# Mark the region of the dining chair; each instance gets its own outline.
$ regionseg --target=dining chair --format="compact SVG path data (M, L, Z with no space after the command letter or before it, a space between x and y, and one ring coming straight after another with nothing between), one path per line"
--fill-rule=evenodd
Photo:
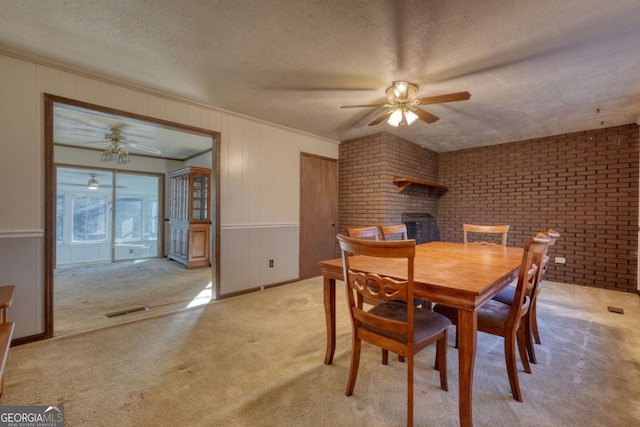
M372 227L351 228L347 228L348 235L353 238L366 239L370 240L379 241L379 226L370 226ZM380 302L378 300L364 296L364 303L371 305L376 305ZM387 365L388 361L388 352L382 350L382 363ZM400 355L398 355L398 360L404 363L404 358Z
M347 229L348 235L353 238L364 239L368 239L377 241L381 239L379 239L379 228L376 226L370 226L372 227L350 228Z
M517 374L516 346L526 373L532 373L527 356L524 321L530 306L530 299L526 297L527 289L531 288L535 282L539 265L551 239L546 237L535 237L531 238L525 243L513 304L509 305L491 299L477 310L477 330L483 332L503 337L505 358L512 396L516 401L523 402ZM442 314L451 320L453 324L458 325L458 309L437 303L432 311ZM440 363L437 357L436 366Z
M381 226L379 227L380 231L380 236L381 234L383 240L393 240L393 236L398 236L400 240L408 240L408 235L407 228L405 224L397 224L399 225Z
M537 322L537 298L542 287L542 279L548 268L550 258L547 254L548 248L543 257L537 276L536 281L528 296L530 300L529 312L525 320L526 335L527 343L527 351L530 362L536 364L537 360L533 343L541 344ZM500 291L493 299L508 305L512 305L515 297L515 287L509 286ZM553 246L561 235L557 231L550 229L544 235L550 239L549 246Z
M359 366L362 340L381 348L386 352L391 351L407 358L407 426L413 426L413 398L414 355L435 342L441 390L448 391L447 374L447 330L451 323L446 317L432 311L416 310L413 304L407 304L414 299L414 270L415 240L385 241L369 241L338 235L342 256L346 292L352 326L352 350L350 370L345 394L350 397L353 393ZM407 259L407 280L400 280L375 274L353 271L350 266L350 258L355 255L364 255L382 260L390 258ZM369 309L363 309L363 301L365 297L378 300L378 304Z
M508 225L494 225L490 226L486 225L463 224L463 233L464 243L469 243L491 245L498 245L494 241L478 240L468 240L468 233L482 233L486 237L499 234L501 238L500 243L501 246L506 246L507 242L507 237L510 226Z
M382 235L382 240L388 241L389 240L394 240L394 236L398 236L402 240L408 240L408 234L406 224L400 224L396 225L384 226L379 226L380 232L381 237ZM422 299L416 299L415 304L419 307L430 310L432 309L432 304L430 301ZM399 358L400 362L405 360L400 355Z

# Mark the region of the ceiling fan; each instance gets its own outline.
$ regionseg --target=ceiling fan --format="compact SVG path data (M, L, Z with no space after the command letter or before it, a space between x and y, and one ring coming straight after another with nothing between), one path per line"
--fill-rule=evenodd
M126 137L122 133L119 128L112 128L110 133L105 135L105 139L110 142L110 146L106 148L101 157L101 160L107 162L115 161L119 164L125 164L129 162L130 158L128 152L125 147L125 145L155 154L161 154L160 150L145 146L136 143L128 142Z
M128 147L148 152L154 154L161 154L160 150L129 141L119 128L111 128L109 133L104 135L104 140L110 144L103 152L101 158L102 161L107 162L115 161L119 164L127 164L130 160L129 153L125 147ZM90 143L105 142L103 141L90 141Z
M440 118L419 108L420 105L425 105L442 103L466 100L470 99L471 94L466 91L421 98L417 98L417 94L419 87L417 84L406 81L393 81L391 85L386 90L388 103L381 104L351 105L343 106L340 108L362 108L385 107L389 109L383 113L371 122L369 126L377 125L386 119L390 125L396 127L400 125L411 125L417 118L427 123L434 123Z
M127 137L123 135L121 130L117 128L112 128L110 133L105 135L105 139L113 145L118 144L123 145L127 145L132 148L135 148L140 150L149 152L155 154L161 154L160 150L129 141L128 141Z

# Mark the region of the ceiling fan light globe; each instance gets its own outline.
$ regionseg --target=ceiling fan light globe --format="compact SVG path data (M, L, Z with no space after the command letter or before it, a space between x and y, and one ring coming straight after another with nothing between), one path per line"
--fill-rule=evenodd
M390 116L388 120L388 124L392 125L390 126L398 127L401 122L402 122L403 118L403 112L401 108L396 108Z
M114 158L114 153L110 150L108 149L104 151L101 157L101 161L106 162L111 162Z
M97 180L95 178L95 174L92 174L90 179L87 184L87 189L92 190L96 190L99 188L99 184Z
M396 98L402 100L406 100L407 98L408 93L409 83L405 81L395 81L391 84L393 84L393 91Z
M396 99L394 92L394 88L393 86L389 86L386 91L387 99L389 104L394 104Z
M406 111L405 114L405 118L408 125L410 125L419 117L412 111Z
M390 103L401 102L410 103L416 99L419 87L415 84L407 81L393 81L391 86L386 90L387 97Z

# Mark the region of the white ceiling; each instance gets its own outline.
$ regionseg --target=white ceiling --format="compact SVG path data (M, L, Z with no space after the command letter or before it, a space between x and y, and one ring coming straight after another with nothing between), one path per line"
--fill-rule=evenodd
M124 138L124 148L132 155L140 155L178 160L184 160L211 151L213 144L211 137L172 128L116 115L93 111L62 104L55 104L53 110L54 121L53 135L55 144L69 145L87 149L103 150L111 145L111 140L106 136L117 130ZM148 151L146 147L159 151L155 153Z
M385 130L439 152L638 122L640 113L640 0L444 0L440 1L362 0L190 0L120 1L86 0L26 1L0 0L0 44L7 49L26 52L202 103L340 141ZM425 110L441 118L434 125L422 122L394 129L384 122L372 128L366 125L384 110L376 109L339 109L343 105L385 102L385 90L392 80L407 80L420 84L419 97L464 91L472 93L469 101L424 106Z

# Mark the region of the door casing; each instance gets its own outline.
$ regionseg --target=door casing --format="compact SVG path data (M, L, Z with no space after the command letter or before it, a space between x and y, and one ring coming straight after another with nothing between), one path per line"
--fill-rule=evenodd
M221 136L218 132L145 116L121 110L115 109L44 93L44 191L45 197L44 210L44 318L45 328L43 335L34 337L35 340L53 338L54 326L54 314L53 297L55 258L55 231L56 187L54 156L54 119L53 108L56 103L73 106L155 124L189 132L193 132L212 137L212 193L211 204L213 225L210 239L212 256L212 264L213 298L216 299L220 292L220 208L220 158Z

